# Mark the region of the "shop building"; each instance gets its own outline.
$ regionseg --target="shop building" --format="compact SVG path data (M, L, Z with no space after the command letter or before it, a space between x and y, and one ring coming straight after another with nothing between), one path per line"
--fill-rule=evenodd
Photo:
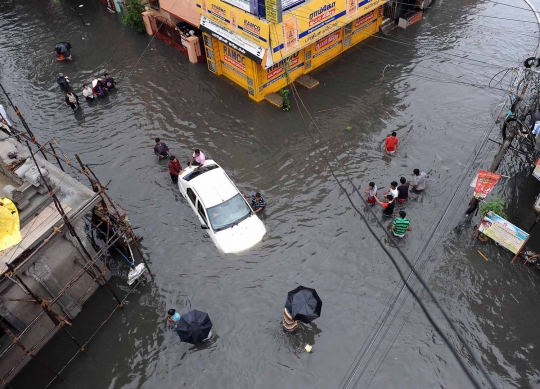
M282 99L276 94L293 80L311 89L319 83L308 75L312 71L378 31L382 23L384 6L388 0L194 0L153 0L143 16L149 34L154 35L189 55L191 62L207 61L208 70L219 76L225 76L246 90L249 97L257 102L267 100L279 105Z
M299 0L294 1L266 0L262 7L249 0L197 0L197 6L200 13L200 28L203 32L203 41L207 59L208 69L216 75L225 76L246 90L249 97L256 101L268 100L276 101L273 96L290 82L295 81L308 87L316 86L318 82L309 77L309 73L378 31L382 21L383 7L387 0L338 0L334 1L316 0L309 1ZM263 18L260 11L266 11Z

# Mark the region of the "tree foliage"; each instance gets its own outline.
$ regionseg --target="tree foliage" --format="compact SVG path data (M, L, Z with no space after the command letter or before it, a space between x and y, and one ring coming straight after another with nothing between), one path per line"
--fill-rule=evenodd
M480 214L483 215L490 211L505 219L509 218L508 217L505 211L506 209L506 201L502 197L498 196L494 196L489 202L483 202L480 207Z
M142 12L144 12L145 8L142 2L138 0L125 0L125 6L123 11L122 20L123 24L130 27L134 28L139 33L145 32L146 28L142 16Z

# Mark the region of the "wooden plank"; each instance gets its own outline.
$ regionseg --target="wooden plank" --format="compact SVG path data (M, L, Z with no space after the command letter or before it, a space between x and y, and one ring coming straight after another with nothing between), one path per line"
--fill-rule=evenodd
M28 222L21 231L21 234L23 238L19 244L1 252L0 253L0 265L2 268L4 264L15 259L23 252L29 248L60 220L63 220L53 203L50 205ZM69 205L62 204L63 209L67 213L72 209Z

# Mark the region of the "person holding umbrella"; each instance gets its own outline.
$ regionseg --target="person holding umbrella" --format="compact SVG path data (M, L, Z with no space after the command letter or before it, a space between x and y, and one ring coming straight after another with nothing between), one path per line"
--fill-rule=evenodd
M181 317L181 315L173 309L169 309L167 313L167 321L172 325L174 329L177 329L178 322L180 321Z
M300 286L289 292L286 301L284 313L288 313L293 320L300 321L307 324L320 317L322 306L322 301L317 293L315 289Z
M207 341L212 337L212 323L207 313L198 310L194 310L189 312L181 317L176 328L181 341L192 344L196 344Z
M282 323L283 326L286 332L294 332L298 327L298 321L294 320L289 313L287 309L288 308L284 308L284 317Z
M55 54L57 58L58 61L68 60L72 60L72 56L70 52L71 48L71 44L68 42L60 42L55 45Z

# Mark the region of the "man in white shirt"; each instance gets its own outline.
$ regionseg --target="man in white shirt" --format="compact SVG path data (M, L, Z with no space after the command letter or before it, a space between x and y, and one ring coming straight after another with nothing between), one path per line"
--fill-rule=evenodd
M399 193L398 192L397 188L398 184L396 181L392 181L390 185L390 190L387 191L382 194L385 196L391 194L395 200L397 198Z
M83 87L83 96L85 97L86 101L90 103L91 102L93 101L94 97L92 89L88 85L84 84Z
M420 172L420 170L418 169L414 169L413 172L413 181L411 184L415 191L420 192L424 190L426 186L426 179L430 176L424 172Z

